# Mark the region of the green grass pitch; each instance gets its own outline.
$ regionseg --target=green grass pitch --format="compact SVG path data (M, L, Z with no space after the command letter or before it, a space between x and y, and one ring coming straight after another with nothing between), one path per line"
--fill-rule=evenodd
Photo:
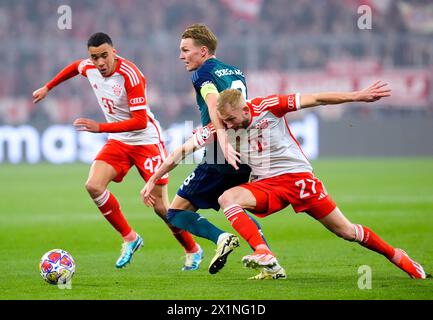
M288 273L288 279L276 281L254 281L246 279L256 273L241 266L241 257L251 252L245 241L229 258L226 267L215 275L210 275L206 270L215 249L214 243L203 239L198 240L205 251L205 258L199 270L194 272L182 272L183 251L162 221L148 208L142 205L138 194L143 184L134 168L121 184L112 184L110 190L116 195L129 222L144 237L145 245L134 257L132 263L125 269L116 271L114 264L120 251L121 239L101 215L88 196L84 188L89 166L84 164L76 164L56 166L47 164L14 166L2 164L0 170L0 299L180 299L244 299L248 300L265 299L433 299L433 280L414 281L381 256L358 245L338 238L323 228L321 224L304 214L295 214L290 207L260 221L271 247ZM393 246L403 248L428 271L433 272L433 158L416 158L391 159L328 159L313 162L316 175L324 181L327 190L351 222L367 225ZM53 248L61 248L70 252L78 265L71 289L59 289L44 282L38 273L38 262L43 253ZM189 174L193 167L184 165L177 168L171 175L169 190L171 199L184 178ZM372 271L371 289L358 289L358 267L368 265ZM204 216L225 230L232 230L221 212L205 211Z

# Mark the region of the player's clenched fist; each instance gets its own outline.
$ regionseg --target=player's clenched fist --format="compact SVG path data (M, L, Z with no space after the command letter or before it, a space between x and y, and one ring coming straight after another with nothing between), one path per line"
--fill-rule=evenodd
M99 123L91 119L83 118L79 118L75 120L73 124L77 130L78 131L86 131L95 133L100 132L99 129Z
M48 93L49 89L45 86L42 87L34 91L32 95L34 99L33 102L33 103L37 103L38 102L44 98L45 98Z

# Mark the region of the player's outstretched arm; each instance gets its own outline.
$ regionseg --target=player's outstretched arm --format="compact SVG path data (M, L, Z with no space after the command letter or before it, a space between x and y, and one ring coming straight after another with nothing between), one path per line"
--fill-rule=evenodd
M166 174L174 169L185 157L199 149L210 143L214 140L215 129L211 122L210 124L195 131L192 137L187 140L183 145L177 148L165 159L163 163L147 182L143 188L140 193L143 201L147 206L153 206L155 202L155 198L151 194L151 193L155 186L156 181L157 181Z
M328 92L308 94L301 94L300 98L300 102L301 108L308 108L317 106L321 105L338 104L350 102L373 102L385 97L391 96L391 90L388 86L388 84L381 81L377 81L367 88L360 91L346 92Z
M78 67L81 61L82 60L79 60L72 63L59 72L56 76L45 85L42 87L34 91L32 95L33 95L33 103L36 103L40 101L46 97L48 93L51 89L59 84L64 81L79 74Z
M173 170L185 157L204 146L204 145L197 144L196 135L194 135L186 141L183 145L177 148L166 158L162 164L146 183L140 192L141 197L144 203L148 206L154 207L155 199L151 193L153 190L157 181L166 174Z

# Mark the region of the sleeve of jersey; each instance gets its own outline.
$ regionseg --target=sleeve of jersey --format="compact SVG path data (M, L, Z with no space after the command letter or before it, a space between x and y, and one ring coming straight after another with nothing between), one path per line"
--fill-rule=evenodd
M211 123L206 126L202 127L201 127L195 131L193 135L194 147L199 148L200 148L212 142L214 139L216 132L215 128L212 123Z
M207 83L203 83L202 87L201 85L200 93L203 99L206 101L206 96L211 93L218 94L219 94L218 90L215 85L211 82L205 82Z
M200 92L203 97L204 92L205 93L207 94L210 92L206 92L210 87L211 91L213 86L216 89L209 67L205 66L201 68L200 69L200 70L194 72L192 76L192 78L193 86ZM202 91L204 88L205 92Z
M74 62L67 66L62 70L51 80L46 84L46 87L50 90L54 87L63 82L79 74L79 66L82 60L78 60Z
M275 95L267 97L261 100L260 103L256 104L255 109L261 112L266 110L272 113L278 117L283 117L286 113L296 111L300 109L300 93L295 94L281 95Z
M147 110L138 110L131 112L131 119L126 120L117 122L109 123L99 123L99 132L109 133L126 132L145 129L147 126Z

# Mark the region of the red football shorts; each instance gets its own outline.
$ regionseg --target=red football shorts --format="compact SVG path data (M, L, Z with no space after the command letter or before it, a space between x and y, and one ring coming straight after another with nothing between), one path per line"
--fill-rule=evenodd
M256 209L250 212L260 217L263 217L279 211L291 204L295 212L305 212L318 220L326 216L334 210L336 205L330 196L327 194L322 182L309 172L303 173L289 173L253 182L246 183L239 186L245 188L252 192L256 200Z
M94 159L103 161L113 166L117 173L117 176L112 180L116 182L121 182L129 170L134 165L137 167L138 171L145 181L147 181L159 167L166 158L167 154L163 143L150 145L129 145L113 139L109 139ZM156 184L163 185L168 183L168 174L157 181Z

